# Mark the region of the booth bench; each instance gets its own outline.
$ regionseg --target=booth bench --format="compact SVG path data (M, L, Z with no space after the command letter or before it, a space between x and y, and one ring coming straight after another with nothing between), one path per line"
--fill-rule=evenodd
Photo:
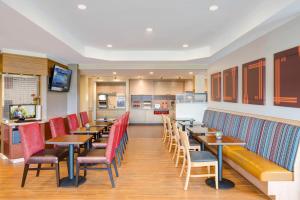
M236 170L244 176L262 191L269 196L280 200L293 199L300 199L300 155L298 152L300 148L298 148L300 139L300 122L254 115L213 109L209 109L204 112L203 123L210 128L214 128L221 131L226 135L238 138L246 143L245 147L237 146L223 146L224 160ZM210 149L216 153L216 149Z

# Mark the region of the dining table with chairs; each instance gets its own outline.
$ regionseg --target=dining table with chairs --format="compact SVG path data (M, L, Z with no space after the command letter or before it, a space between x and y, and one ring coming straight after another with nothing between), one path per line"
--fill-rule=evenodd
M34 122L29 124L19 126L25 159L24 169L21 186L24 187L27 176L28 170L36 170L39 177L41 170L56 170L56 177L57 187L71 187L78 186L84 183L86 179L87 170L107 170L112 186L115 187L115 184L111 168L114 168L115 174L118 178L118 166L120 167L125 154L126 146L128 142L128 134L127 130L129 117L129 112L126 112L116 119L109 121L93 121L89 120L87 112L80 112L78 117L76 113L67 115L66 118L62 117L57 117L49 119L51 138L45 140L38 123ZM68 176L60 179L60 163L66 160ZM33 164L37 164L38 168L29 168ZM80 176L80 170L84 170L84 175ZM46 145L50 145L52 148L46 148ZM51 167L44 167L50 163ZM107 167L98 167L99 164ZM107 137L102 137L105 133ZM73 169L76 165L76 171Z

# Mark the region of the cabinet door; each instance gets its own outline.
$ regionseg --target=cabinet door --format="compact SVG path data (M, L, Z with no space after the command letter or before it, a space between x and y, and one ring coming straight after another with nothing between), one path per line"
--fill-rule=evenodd
M132 109L130 113L130 123L146 123L146 110L138 109Z

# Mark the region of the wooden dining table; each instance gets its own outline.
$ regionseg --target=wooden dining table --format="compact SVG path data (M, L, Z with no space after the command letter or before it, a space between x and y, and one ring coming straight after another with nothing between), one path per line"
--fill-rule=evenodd
M223 136L222 139L217 139L215 135L213 134L208 134L204 136L195 136L196 139L206 144L207 145L213 146L217 146L218 167L218 173L219 189L229 189L234 187L235 185L233 181L223 178L223 151L223 146L244 146L246 143L236 138L228 136ZM213 188L215 188L215 178L209 178L206 180L206 184Z
M191 127L187 127L187 130L193 134L200 135L204 135L208 133L213 133L217 132L217 129L211 128L207 128L207 132L203 131L205 130L205 127L203 127L200 125L195 125Z
M60 184L61 187L68 187L73 186L75 185L74 170L74 145L81 145L86 143L91 140L92 136L86 135L63 135L53 138L52 138L46 141L46 144L61 145L68 145L69 154L68 159L68 177L65 177L61 179ZM79 184L81 184L85 182L85 178L83 177L79 177Z

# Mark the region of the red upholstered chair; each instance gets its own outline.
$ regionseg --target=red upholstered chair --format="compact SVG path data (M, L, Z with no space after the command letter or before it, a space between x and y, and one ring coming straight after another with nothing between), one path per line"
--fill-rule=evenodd
M80 126L79 121L76 114L69 114L71 115L67 115L68 126L69 126L70 131L73 131L79 128Z
M56 117L58 118L53 118L49 120L50 127L51 131L52 138L53 138L63 135L67 135L67 134L65 126L64 119L61 117Z
M84 112L80 112L80 116L82 127L83 127L88 123L89 123L88 113L85 111Z
M112 173L111 165L113 165L115 170L116 175L118 178L118 173L115 158L115 149L117 140L116 139L116 135L117 137L119 130L120 132L120 125L119 123L115 123L111 128L105 153L105 155L104 155L97 149L94 150L89 152L86 156L81 156L77 157L76 170L76 184L78 187L78 182L80 171L80 170L84 170L84 176L86 176L87 172L89 169L93 170L97 169L102 170L107 170L110 178L111 184L114 189L115 185ZM103 164L107 166L104 168L97 168L93 167L89 168L87 164Z
M62 149L45 149L45 144L44 139L41 133L40 126L37 122L25 125L19 126L19 129L21 138L21 142L23 147L23 151L25 163L21 187L24 187L28 171L31 170L37 170L36 176L39 176L40 170L56 170L56 175L57 187L59 187L59 162L66 156L66 152ZM56 166L49 168L41 168L42 164L53 164ZM38 168L30 168L30 164L38 164Z
M49 120L50 127L51 133L52 138L54 138L59 136L66 135L68 134L66 130L64 118L60 117L56 117L58 118L53 118ZM69 145L67 144L61 144L59 145L55 145L55 147L62 148L68 148ZM80 147L79 145L75 145L75 150L76 148L77 153L80 153Z

